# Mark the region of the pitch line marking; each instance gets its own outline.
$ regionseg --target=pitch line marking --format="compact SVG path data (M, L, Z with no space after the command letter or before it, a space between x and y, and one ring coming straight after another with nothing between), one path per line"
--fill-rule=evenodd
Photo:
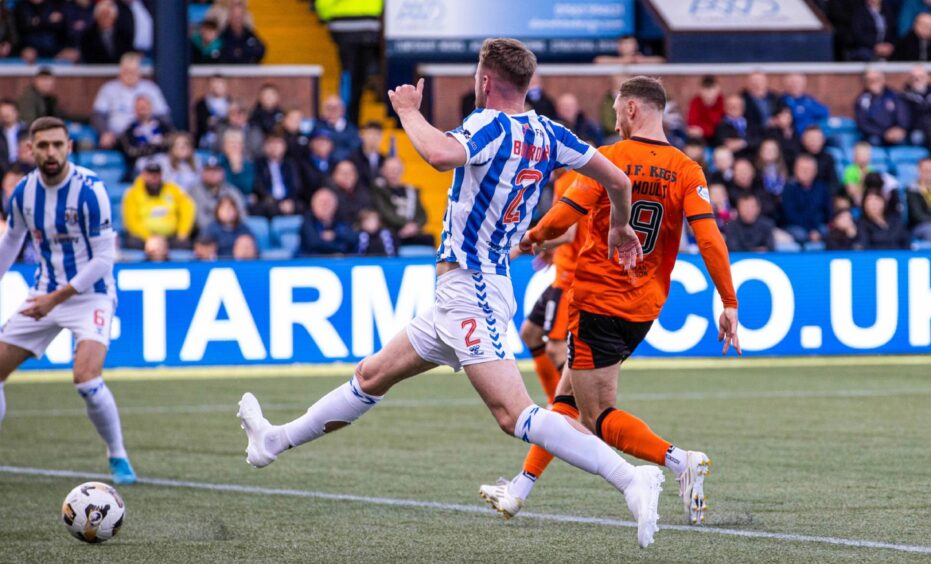
M921 395L931 395L931 388L917 389L863 389L796 391L790 390L760 391L642 393L620 394L619 402L654 401L728 400L739 399L796 399L819 398L833 399L891 397ZM235 412L235 403L225 404L204 404L145 406L128 406L119 408L121 415L146 415L212 413ZM388 398L379 404L381 408L436 407L467 407L484 405L480 398L438 399L392 399ZM85 409L81 408L71 409L40 409L10 410L5 417L67 417L85 415ZM285 411L307 408L307 403L289 402L291 403L271 403L263 404L263 411Z
M623 371L685 369L689 370L722 369L821 367L852 366L925 366L931 364L931 355L891 355L887 356L865 355L860 356L806 357L737 357L681 358L635 358L625 362ZM138 368L107 368L103 373L108 381L194 380L237 379L263 377L284 378L339 377L352 375L356 363L337 363L328 364L294 364L284 365L268 364L225 366L193 366ZM24 370L6 383L18 385L30 383L69 382L73 379L69 368L46 370ZM521 359L518 364L522 371L528 372L533 370L533 362ZM453 371L446 367L440 367L431 372L432 375L453 375Z
M493 514L492 510L484 506L404 499L376 497L292 489L270 488L266 487L153 478L139 478L139 484L175 488L182 488L250 494L287 496L294 497L356 502L377 505L443 510L475 514ZM910 545L855 539L747 530L728 528L698 527L683 525L663 524L660 529L736 537L834 545L846 547L884 549L910 553L931 554L931 546ZM636 523L624 520L531 512L521 512L522 518L564 523L587 524L611 527L636 528ZM112 477L106 474L9 466L0 466L0 473L36 476L103 480L107 481Z

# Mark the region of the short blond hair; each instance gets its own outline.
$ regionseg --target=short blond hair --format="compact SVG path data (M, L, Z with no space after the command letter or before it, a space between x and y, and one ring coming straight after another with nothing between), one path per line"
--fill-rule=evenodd
M535 72L537 60L535 54L521 42L515 39L505 38L486 39L482 46L479 57L479 65L484 69L492 72L521 91L526 91Z

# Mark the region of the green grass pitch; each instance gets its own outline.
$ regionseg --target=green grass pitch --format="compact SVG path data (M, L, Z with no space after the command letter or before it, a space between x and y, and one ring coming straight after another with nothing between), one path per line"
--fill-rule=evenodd
M58 515L64 494L86 478L29 475L0 470L0 562L98 561L103 562L550 562L658 561L662 562L931 561L931 372L926 365L863 365L853 361L845 365L809 367L749 365L732 369L642 367L623 370L619 405L644 418L659 433L682 447L705 450L714 462L706 487L709 506L707 531L661 529L652 548L639 550L633 529L610 523L572 523L520 516L506 523L489 511L428 505L433 502L482 509L478 485L518 471L527 446L501 433L462 375L439 373L402 383L374 410L349 428L283 455L269 468L255 471L244 462L245 439L235 416L238 397L252 390L267 407L266 414L274 424L295 417L319 396L347 379L345 374L310 377L276 377L274 368L256 369L256 376L231 379L114 379L110 383L121 409L126 443L140 477L290 490L298 496L249 491L221 491L152 484L119 487L127 503L126 523L118 538L102 545L85 545L68 536ZM106 473L104 451L72 386L63 382L31 383L29 374L19 372L6 387L8 411L0 433L0 466ZM629 520L622 497L599 479L556 461L540 482L524 510L538 514ZM685 525L676 482L668 473L660 509L661 524ZM896 544L925 553L785 538L791 534ZM750 538L712 532L718 529L774 533L772 538ZM303 498L301 492L356 495L365 499ZM541 395L533 374L527 374L528 387L537 398ZM368 498L413 501L405 506Z

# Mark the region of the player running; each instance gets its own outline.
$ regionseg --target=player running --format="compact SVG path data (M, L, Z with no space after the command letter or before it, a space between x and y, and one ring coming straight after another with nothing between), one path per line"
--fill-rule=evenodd
M573 281L578 253L587 237L587 224L584 218L577 224L569 227L566 232L553 240L547 241L542 256L550 257L549 261L555 269L555 279L538 299L520 328L520 334L533 359L536 373L547 396L549 405L552 406L567 356L568 314L568 293ZM558 176L554 182L553 203L558 202L568 188L579 175L572 170ZM519 248L515 248L511 257L521 254Z
M577 169L601 182L611 203L613 221L603 227L610 232L610 250L626 263L636 264L642 251L636 234L629 225L629 179L607 159L563 127L524 108L526 92L536 66L535 55L521 43L512 39L493 39L483 43L475 76L477 108L457 129L444 133L430 125L419 111L424 84L399 86L388 96L416 150L437 170L455 169L437 257L437 283L434 307L424 312L377 353L359 363L351 380L320 399L299 419L274 427L263 417L258 401L250 392L243 395L238 413L248 438L247 462L258 468L272 463L280 453L350 424L376 405L394 384L443 364L464 371L504 432L542 446L570 464L601 476L623 493L638 524L638 541L643 548L652 542L662 473L653 466L634 467L580 425L533 404L507 342L506 328L515 311L515 301L509 274L509 253L512 243L521 240L542 189L554 169L565 167Z
M740 355L737 333L737 301L731 278L727 250L712 213L705 178L699 165L667 143L661 120L667 97L659 80L637 76L623 83L615 104L618 131L625 140L600 150L633 180L632 227L643 236L644 262L629 271L608 258L607 230L611 211L604 188L588 178L579 179L519 244L526 252L555 238L582 218L591 217L590 237L579 256L569 309L569 369L559 385L553 411L574 419L580 416L582 423L609 444L630 455L667 467L677 478L686 512L692 524L702 524L706 507L702 483L711 463L703 452L682 450L656 435L640 418L615 408L619 366L641 343L665 303L681 237L683 215L695 233L703 259L724 304L719 333L725 355L732 344ZM507 519L518 513L540 475L553 458L544 449L534 445L526 458L522 472L509 482L481 486L479 494Z
M7 229L0 239L0 277L7 272L21 250L27 233L31 234L39 264L35 286L31 289L25 306L10 318L0 332L0 422L5 414L4 382L14 370L30 357L40 357L63 328L72 331L75 341L73 376L76 389L85 402L88 416L107 446L109 465L115 484L132 484L137 479L125 451L119 415L113 395L102 379L102 369L109 345L110 327L116 304L112 272L116 249L108 193L96 173L68 162L72 147L65 123L56 118L44 117L34 121L29 130L30 144L38 167L17 185L11 197Z

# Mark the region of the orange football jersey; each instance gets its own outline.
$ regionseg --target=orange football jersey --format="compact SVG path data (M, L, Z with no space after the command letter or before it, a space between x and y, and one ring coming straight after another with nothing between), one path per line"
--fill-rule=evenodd
M571 242L561 245L554 250L553 263L556 269L556 273L553 286L567 291L573 285L578 255L586 239L589 230L588 223L588 216L584 216L577 224L575 239ZM576 179L582 178L576 171L567 171L554 182L554 203L558 202Z
M589 236L578 257L573 288L573 306L590 312L620 317L635 322L657 319L669 292L671 271L675 265L682 233L683 220L714 219L706 182L701 166L669 144L635 137L598 149L630 177L632 184L632 203L630 224L640 237L645 259L630 272L608 257L607 236L610 225L610 201L604 187L589 178L580 175L561 200L590 216Z

